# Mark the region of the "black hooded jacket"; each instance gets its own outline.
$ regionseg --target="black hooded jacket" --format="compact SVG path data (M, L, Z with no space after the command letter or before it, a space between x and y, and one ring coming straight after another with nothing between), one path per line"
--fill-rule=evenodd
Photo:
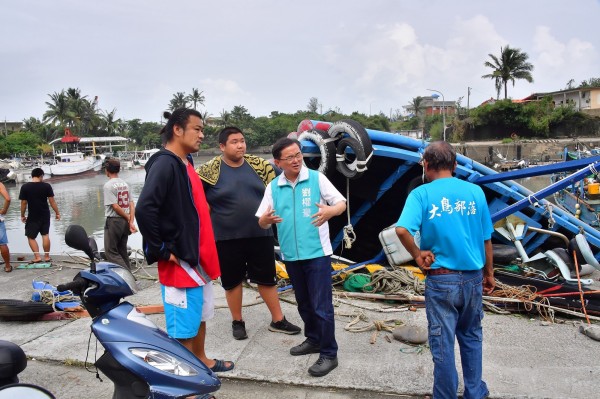
M143 247L148 264L152 264L160 259L168 260L171 253L192 265L199 265L199 244L200 221L194 204L191 186L188 176L186 166L178 156L166 149L162 149L149 159L145 166L146 174L145 184L136 205L135 215L138 226L143 238ZM192 158L188 154L188 160L192 163Z

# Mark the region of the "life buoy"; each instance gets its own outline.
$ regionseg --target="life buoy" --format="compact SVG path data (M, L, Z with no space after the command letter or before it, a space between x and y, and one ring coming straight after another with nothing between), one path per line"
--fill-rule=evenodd
M336 147L336 162L337 160L336 168L341 174L350 179L356 179L362 176L362 175L367 169L365 151L359 141L351 137L345 137L339 141ZM346 152L347 148L352 149L353 153Z
M307 166L312 169L316 169L320 172L326 175L334 170L336 165L336 151L335 140L330 137L327 132L316 129L305 131L299 134L298 139L300 141L306 140L312 142L318 146L320 153L320 157L316 157L309 154L304 154L304 161Z
M300 122L298 126L297 131L298 134L302 133L306 131L313 130L314 128L313 124L310 119L305 119Z
M343 138L348 136L356 140L361 146L366 157L365 171L370 162L373 149L371 140L364 127L354 120L349 119L345 119L333 123L328 130L328 134L333 138Z

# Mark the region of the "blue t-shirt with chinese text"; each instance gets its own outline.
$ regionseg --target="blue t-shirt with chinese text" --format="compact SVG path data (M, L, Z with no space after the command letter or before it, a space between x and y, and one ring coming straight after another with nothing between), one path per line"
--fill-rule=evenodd
M482 268L485 263L484 241L490 239L493 231L493 227L486 199L482 189L477 185L455 178L440 178L414 189L408 196L397 226L405 228L413 236L420 230L420 249L432 251L435 256L435 261L432 265L433 269L441 267L456 270L477 270Z

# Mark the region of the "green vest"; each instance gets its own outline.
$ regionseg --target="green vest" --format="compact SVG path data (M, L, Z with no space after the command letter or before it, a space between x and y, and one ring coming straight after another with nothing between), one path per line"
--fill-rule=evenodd
M318 228L311 224L312 220L311 216L319 211L315 204L320 202L321 197L318 172L308 168L309 174L308 179L298 181L295 188L287 182L279 186L279 178L271 182L271 186L274 208L277 215L284 219L277 226L278 239L284 260L289 261L312 259L325 256Z

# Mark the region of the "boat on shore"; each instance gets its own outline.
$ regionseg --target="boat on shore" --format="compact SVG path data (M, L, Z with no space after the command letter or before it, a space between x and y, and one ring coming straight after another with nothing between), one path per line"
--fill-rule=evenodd
M421 155L428 143L411 138L364 128L353 120L344 120L333 123L310 120L300 122L296 136L301 141L305 164L324 173L349 202L347 214L331 220L329 224L334 255L354 262L347 270L354 270L368 264L378 263L392 268L412 263L412 259L390 228L397 222L409 193L422 183ZM495 276L499 281L504 279L513 284L521 278L524 284L532 286L538 281L541 289L548 289L548 284L563 288L563 292L555 287L557 293L578 291L574 276L575 268L585 274L599 270L600 232L578 218L545 199L568 185L570 181L580 179L595 168L600 168L600 157L595 157L504 172L498 172L457 153L456 177L480 185L485 193L495 229L491 241L513 255L494 261L499 270L514 266L511 270ZM516 183L514 179L546 175L568 171L575 172L535 193ZM581 304L578 298L568 298L569 309ZM585 286L591 285L592 279L580 279ZM600 298L598 303L595 308L600 315ZM558 297L552 297L552 302L559 304ZM393 234L384 234L387 228ZM577 260L572 254L577 250Z
M70 129L66 128L63 137L49 142L53 149L53 155L50 161L39 165L49 177L54 178L77 176L99 172L102 168L105 160L107 157L106 152L111 156L118 148L125 147L129 139L121 137L80 137L73 135ZM55 150L57 145L63 145L63 150L59 151Z
M137 153L137 157L134 159L134 163L143 167L144 167L151 156L160 151L160 149L154 148L155 149L150 149L141 151Z
M52 163L42 165L41 167L45 174L53 177L81 175L88 173L96 173L101 170L105 157L104 155L85 155L81 152L78 151L74 152L68 152L58 153L54 155L54 160Z

